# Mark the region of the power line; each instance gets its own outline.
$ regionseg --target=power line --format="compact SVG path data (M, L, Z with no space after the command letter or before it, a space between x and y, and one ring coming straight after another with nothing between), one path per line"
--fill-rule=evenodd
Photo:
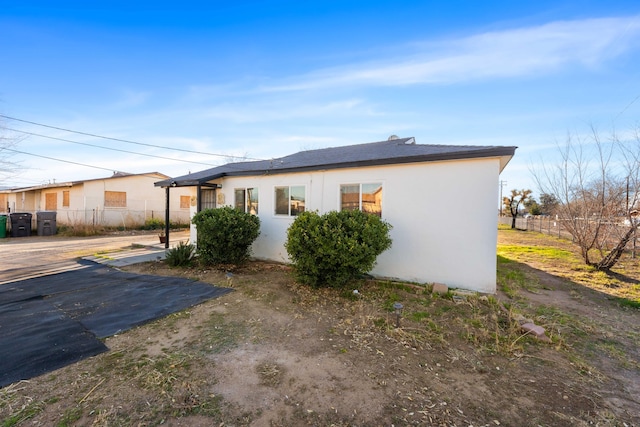
M628 109L639 99L640 99L640 95L638 95L626 106L618 113L614 119L614 121L617 119Z
M44 135L20 130L11 128L4 128L11 131L19 132L24 134L46 138L75 144L93 147L108 150L127 153L137 155L150 157L173 161L177 161L208 166L217 166L211 164L200 162L178 159L161 156L142 153L119 149L92 144L69 140L61 138Z
M35 154L17 150L7 148L3 148L3 150L10 151L16 153L47 159L76 165L98 169L105 170L113 173L114 169L112 168L107 168L76 162L51 157L42 155Z
M189 150L157 145L137 142L133 141L110 137L79 131L48 125L40 123L17 118L0 114L0 117L7 119L44 127L63 131L88 136L104 139L149 147L158 148L175 151L182 152L205 155L229 158L236 158L248 160L264 160L262 159L251 158L240 156L236 156L223 154L211 153Z

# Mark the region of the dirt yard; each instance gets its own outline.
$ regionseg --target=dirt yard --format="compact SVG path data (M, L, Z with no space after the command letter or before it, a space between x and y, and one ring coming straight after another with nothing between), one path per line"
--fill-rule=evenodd
M127 271L163 275L182 275L217 285L235 288L233 293L105 340L111 351L54 372L0 389L0 418L3 426L306 426L640 426L640 311L609 294L563 278L563 262L544 264L554 257L532 255L529 262L503 254L499 263L499 295L492 296L432 294L431 286L364 280L345 290L317 290L296 284L286 266L256 262L234 271L230 278L222 271L204 268L172 269L159 262L127 266ZM536 240L534 233L500 232L500 244L511 247L550 245L550 239ZM519 321L525 317L546 329L547 342L522 332ZM399 327L392 306L397 301L404 305ZM628 278L621 286L638 286L638 277Z

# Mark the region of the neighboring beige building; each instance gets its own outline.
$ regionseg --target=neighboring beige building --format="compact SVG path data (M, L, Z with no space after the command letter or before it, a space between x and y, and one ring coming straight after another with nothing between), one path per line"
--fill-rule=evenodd
M157 218L164 222L166 202L166 192L162 189L154 186L154 182L170 177L157 172L137 174L116 173L111 177L69 182L55 183L0 191L0 214L23 212L32 213L35 225L37 211L57 211L56 220L58 225L71 225L84 224L89 225L134 227L142 225L150 218ZM195 190L187 187L172 191L170 201L170 218L172 222L190 224L189 211L192 199L195 195Z

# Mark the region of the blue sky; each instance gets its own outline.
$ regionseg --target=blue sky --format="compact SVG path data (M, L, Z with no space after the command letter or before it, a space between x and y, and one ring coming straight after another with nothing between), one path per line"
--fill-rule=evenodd
M0 2L0 114L13 118L141 143L214 154L209 155L167 150L76 134L0 117L10 136L24 136L14 149L28 154L13 155L24 169L19 176L0 185L21 186L108 176L113 170L137 173L158 171L174 177L224 163L236 156L258 159L278 157L302 150L384 140L390 135L414 136L420 144L507 145L520 147L502 175L507 188L536 188L529 169L543 159L549 161L568 133L588 134L592 125L606 136L612 131L630 132L637 127L640 110L640 4L636 1L437 2L423 1L361 1L127 2L113 1L101 7L84 2ZM24 132L155 156L149 157L30 135ZM96 166L92 168L37 157L32 154Z

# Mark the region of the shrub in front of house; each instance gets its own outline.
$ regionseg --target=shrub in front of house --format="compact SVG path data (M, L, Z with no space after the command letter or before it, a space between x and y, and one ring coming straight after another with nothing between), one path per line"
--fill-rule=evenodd
M190 264L195 254L195 246L188 242L184 242L180 241L178 245L166 251L165 260L168 265L172 267L185 266Z
M321 215L315 212L305 212L298 216L289 228L285 245L298 280L303 283L314 286L323 286L340 287L374 268L378 256L387 249L391 247L392 241L389 235L392 226L377 216L356 211L334 211Z
M192 222L197 226L197 253L200 260L206 264L240 264L249 258L251 245L259 235L260 219L254 215L242 212L232 207L226 207L204 210L194 215Z

